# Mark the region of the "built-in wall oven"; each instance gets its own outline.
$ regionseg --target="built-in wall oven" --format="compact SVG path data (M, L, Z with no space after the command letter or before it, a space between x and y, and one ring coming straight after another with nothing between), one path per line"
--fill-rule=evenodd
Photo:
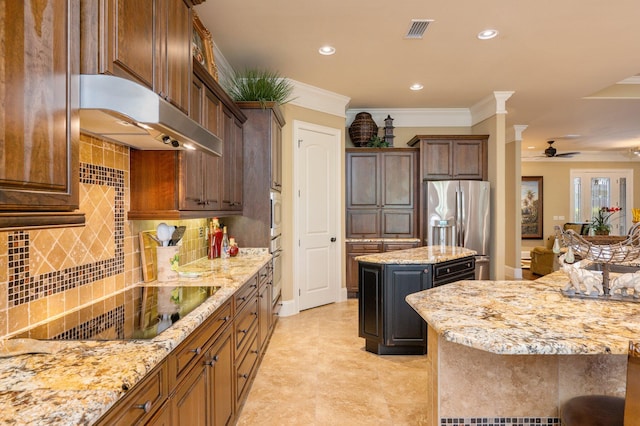
M282 204L281 195L279 192L271 191L270 195L271 205L271 221L270 228L271 238L270 251L273 257L273 304L280 298L282 282L282 252L281 237L282 215Z
M270 195L271 205L271 239L281 235L282 215L282 201L280 192L271 191Z

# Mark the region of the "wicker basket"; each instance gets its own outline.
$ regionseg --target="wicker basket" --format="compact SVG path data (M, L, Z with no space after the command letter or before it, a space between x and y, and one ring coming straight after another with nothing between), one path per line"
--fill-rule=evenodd
M366 146L370 139L378 133L378 127L369 113L365 112L359 112L349 128L349 135L354 145L359 146Z

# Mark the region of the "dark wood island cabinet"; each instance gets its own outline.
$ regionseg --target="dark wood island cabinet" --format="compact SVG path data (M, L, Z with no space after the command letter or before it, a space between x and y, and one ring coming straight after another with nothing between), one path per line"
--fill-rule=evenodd
M436 247L428 246L419 248L357 257L359 268L359 336L365 338L367 351L383 355L406 354L424 354L427 350L426 323L405 300L408 295L437 286L460 280L473 280L475 275L475 259L471 250L458 247Z

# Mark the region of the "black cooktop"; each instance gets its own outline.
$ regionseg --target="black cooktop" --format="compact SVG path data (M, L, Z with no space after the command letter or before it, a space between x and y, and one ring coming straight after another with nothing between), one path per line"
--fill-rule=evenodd
M195 309L220 288L215 286L181 286L175 287L146 285L130 289L54 320L15 337L24 338L66 340L111 340L152 339Z

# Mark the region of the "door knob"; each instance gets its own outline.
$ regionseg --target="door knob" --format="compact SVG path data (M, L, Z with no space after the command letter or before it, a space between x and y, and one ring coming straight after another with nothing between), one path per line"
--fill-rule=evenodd
M336 242L336 237L333 237L329 240L332 242Z

